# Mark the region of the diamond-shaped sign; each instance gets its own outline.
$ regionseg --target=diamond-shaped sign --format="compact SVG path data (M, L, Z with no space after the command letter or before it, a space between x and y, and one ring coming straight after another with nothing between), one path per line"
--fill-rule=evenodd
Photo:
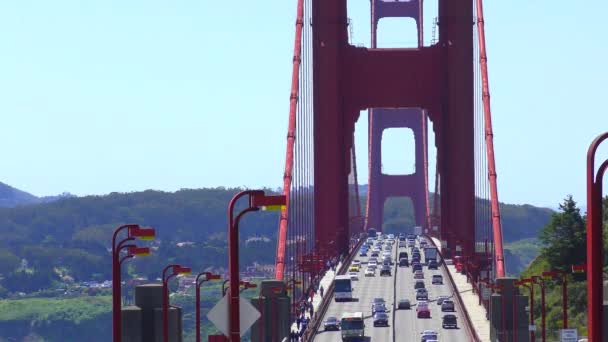
M228 299L228 295L226 295L208 312L207 317L225 336L229 337L229 320ZM260 312L247 300L241 298L239 299L240 307L240 332L241 338L249 329L261 316Z

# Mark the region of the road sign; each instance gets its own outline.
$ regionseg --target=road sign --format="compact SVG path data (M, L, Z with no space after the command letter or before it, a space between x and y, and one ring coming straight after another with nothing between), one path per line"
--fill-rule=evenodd
M561 329L561 337L560 341L563 342L577 342L578 340L578 333L576 329Z
M536 331L536 326L534 325L529 325L529 331Z
M228 299L228 295L226 295L208 312L207 317L225 336L229 337L229 320ZM261 316L260 312L247 300L241 298L239 299L240 307L240 336L242 337L249 329Z

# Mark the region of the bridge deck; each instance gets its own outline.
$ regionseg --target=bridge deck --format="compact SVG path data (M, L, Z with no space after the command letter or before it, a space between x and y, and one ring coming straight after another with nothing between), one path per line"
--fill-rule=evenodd
M398 267L397 262L393 267L392 276L379 277L379 269L374 277L364 277L364 270L369 257L359 257L363 265L359 274L359 280L353 282L355 301L347 302L336 302L332 300L324 317L334 316L339 319L342 312L363 311L365 319L365 329L366 341L419 341L421 331L428 329L438 331L440 341L459 341L468 342L472 340L463 321L462 308L457 305L455 314L458 318L459 329L442 329L441 318L444 314L434 300L441 295L452 295L452 288L448 283L447 271L443 266L438 270L429 270L424 266L425 284L429 294L431 319L416 318L416 306L409 310L395 310L398 300L407 298L415 305L414 279L411 267ZM389 320L389 327L374 327L371 312L371 300L376 297L383 297L387 304ZM314 341L321 342L340 341L340 331L326 332L321 324ZM442 274L444 278L444 285L431 285L431 278L433 274ZM406 249L394 246L393 251L396 257L398 252Z

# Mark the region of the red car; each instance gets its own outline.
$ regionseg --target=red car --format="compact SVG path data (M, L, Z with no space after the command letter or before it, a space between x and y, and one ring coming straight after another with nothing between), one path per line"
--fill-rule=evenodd
M416 310L418 319L419 318L431 318L430 310L428 306L428 302L420 301L419 300Z

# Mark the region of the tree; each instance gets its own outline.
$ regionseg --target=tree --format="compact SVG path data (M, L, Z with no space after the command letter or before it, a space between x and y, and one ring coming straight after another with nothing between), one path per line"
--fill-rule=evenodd
M580 211L570 194L560 206L559 212L553 214L550 222L541 230L540 239L543 244L541 251L541 255L545 257L553 269L569 270L571 265L576 264L584 263L586 259L586 230L585 219L581 216Z

